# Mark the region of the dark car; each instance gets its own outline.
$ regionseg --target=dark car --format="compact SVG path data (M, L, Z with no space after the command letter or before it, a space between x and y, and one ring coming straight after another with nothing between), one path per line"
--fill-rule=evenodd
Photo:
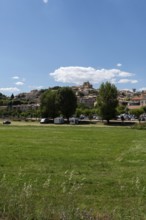
M11 121L7 120L3 121L3 124L11 124Z

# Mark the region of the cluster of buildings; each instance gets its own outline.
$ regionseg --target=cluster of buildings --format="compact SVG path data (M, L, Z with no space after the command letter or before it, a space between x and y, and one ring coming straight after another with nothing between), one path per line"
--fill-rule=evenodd
M141 93L139 96L134 96L128 103L128 108L130 109L134 109L146 106L146 92Z
M126 90L122 91L119 91L119 95L118 97L119 103L124 104L129 110L132 109L140 109L142 107L146 106L146 91L136 92L135 88L133 91Z
M140 108L144 106L146 106L146 91L136 92L136 89L131 90L133 91L127 90L122 90L118 91L118 96L119 104L124 105L129 109L136 109ZM94 89L92 85L88 82L84 82L82 86L74 87L73 88L73 89L76 93L78 101L78 103L82 104L81 103L90 108L94 107L96 103L96 101L98 94L98 89Z
M82 106L83 105L89 108L93 108L95 105L99 90L92 87L94 86L88 82L84 82L83 85L79 86L73 86L72 88L76 95L78 104ZM138 92L136 92L136 89L133 89L133 91L127 90L122 90L118 91L118 96L119 104L124 105L129 109L136 109L146 106L146 91ZM25 97L27 97L28 100L31 96L32 103L22 104L13 105L12 108L16 110L25 111L31 110L35 109L35 110L39 109L40 105L40 97L41 91L36 90L32 90L30 93L20 94L16 97L13 99L17 98L15 99L19 98L21 100ZM0 106L1 109L7 106Z
M88 82L84 82L83 85L79 86L76 86L72 87L72 88L75 93L77 97L77 100L78 104L85 105L85 106L91 108L95 106L93 105L95 105L98 93L98 90L94 89L92 85L93 84L91 84Z

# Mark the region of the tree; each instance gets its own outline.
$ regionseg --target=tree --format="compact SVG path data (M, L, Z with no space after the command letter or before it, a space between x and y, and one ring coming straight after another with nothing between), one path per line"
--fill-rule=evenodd
M6 99L7 98L4 94L0 93L0 99Z
M131 109L129 110L130 114L132 114L136 116L137 118L141 117L139 116L144 113L144 109L143 108L140 108L136 109Z
M143 106L142 108L145 113L146 111L146 106Z
M13 92L10 98L12 101L14 99L14 95Z
M63 87L59 89L57 95L57 101L59 109L61 114L69 120L69 117L73 115L75 112L77 105L77 99L75 94L71 88L67 87Z
M118 105L117 107L117 111L118 115L125 113L125 112L127 109L126 110L125 105Z
M50 117L55 118L57 116L58 112L58 108L56 100L57 96L57 91L53 90L48 90L44 92L41 97L41 111L42 117Z
M116 110L118 103L118 98L117 100L118 93L117 89L114 85L109 82L105 82L107 83L102 83L99 89L99 95L97 97L97 106L99 113L103 120L107 120L107 123L109 123L110 119L114 118L116 115Z

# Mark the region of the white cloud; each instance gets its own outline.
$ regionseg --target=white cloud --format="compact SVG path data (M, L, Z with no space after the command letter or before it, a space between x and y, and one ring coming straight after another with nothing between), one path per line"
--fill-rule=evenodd
M126 79L121 79L117 82L120 83L132 83L133 84L138 83L138 80L134 80Z
M133 74L128 72L120 71L119 69L119 77L130 77L135 75Z
M17 80L19 79L19 76L13 76L12 79Z
M14 83L19 86L24 85L24 83L19 81L19 82Z
M52 73L48 74L53 77L55 81L65 83L73 83L79 85L86 81L89 81L94 84L96 83L100 83L103 81L108 81L115 82L119 79L117 78L126 77L130 77L134 76L134 74L127 72L122 71L118 69L97 69L90 67L85 67L72 66L68 67L61 67L57 69ZM136 80L129 80L129 83L135 83L138 81Z
M0 88L0 92L19 92L20 90L18 88L14 87L10 87L8 88Z
M39 90L44 88L44 86L36 86L30 85L29 88L34 90L35 89Z
M140 88L139 91L146 91L146 87L142 87L144 88Z
M43 0L43 1L46 5L48 2L48 0Z
M23 77L21 81L25 82L27 80L24 78Z
M120 63L119 63L115 66L120 67L123 65Z
M121 90L124 91L128 91L132 92L134 90L126 88Z
M117 82L115 78L114 78L110 80L109 80L112 84L116 84Z

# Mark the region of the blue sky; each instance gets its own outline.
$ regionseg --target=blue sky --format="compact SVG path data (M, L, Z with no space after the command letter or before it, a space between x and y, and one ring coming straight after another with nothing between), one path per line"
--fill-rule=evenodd
M7 95L16 94L23 92L28 92L31 90L52 87L57 85L64 86L81 85L84 81L89 81L93 84L94 88L98 88L102 82L109 81L115 84L118 89L130 89L135 88L138 90L142 90L146 89L146 15L146 0L0 0L0 92Z

